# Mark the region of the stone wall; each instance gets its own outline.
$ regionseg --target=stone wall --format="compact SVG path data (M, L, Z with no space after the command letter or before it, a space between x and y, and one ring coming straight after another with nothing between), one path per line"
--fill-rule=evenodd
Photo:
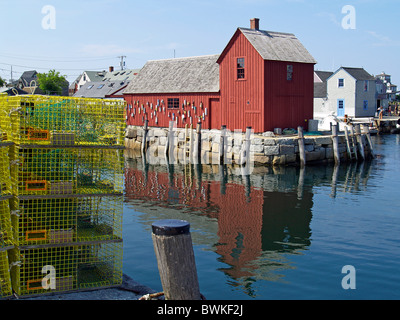
M298 139L298 135L284 136L276 136L271 132L267 132L261 135L257 134L252 134L250 140L250 158L254 165L298 165L300 162ZM306 163L309 164L321 162L334 162L333 141L331 135L310 136L305 136L304 140L306 157ZM221 130L201 130L201 155L202 163L206 163L215 164L219 163L219 155ZM241 132L230 132L228 131L226 135L224 152L225 156L224 164L234 164L239 162L240 156L243 149L245 134ZM174 149L175 159L183 160L185 156L190 156L193 151L193 144L197 143L195 130L193 130L193 136L192 147L190 147L190 130L180 129L174 128ZM147 153L152 157L156 157L163 158L168 132L168 128L149 128L147 140L149 144ZM143 127L128 126L126 130L125 146L129 149L140 150L143 138ZM339 135L338 139L339 145L339 152L341 161L348 161L347 147L344 135ZM369 154L369 150L366 137L362 136L363 143L366 153Z

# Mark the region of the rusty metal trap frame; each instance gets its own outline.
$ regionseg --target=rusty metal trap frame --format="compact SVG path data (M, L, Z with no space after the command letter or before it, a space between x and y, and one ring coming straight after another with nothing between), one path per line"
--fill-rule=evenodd
M10 271L11 275L12 287L18 296L28 296L85 290L118 286L122 284L122 251L123 245L122 241L111 241L99 243L83 243L71 246L61 246L28 248L16 247L10 250L9 257L12 266Z
M13 194L18 197L31 195L42 196L72 195L93 194L118 194L123 192L123 178L124 158L122 149L84 148L33 148L21 147L16 145L12 147L11 158L11 178L13 189Z
M0 249L3 249L14 245L15 243L14 241L12 228L11 219L10 200L8 199L2 199L4 200L0 200Z
M6 138L18 144L39 145L56 145L60 146L83 145L112 146L124 146L125 112L126 101L119 99L99 99L34 95L19 95L15 96L0 96L0 130Z
M8 254L7 250L2 250L0 247L0 299L6 298L12 296L12 291L11 280L9 270L9 265Z
M93 196L89 197L36 199L29 199L21 200L17 198L11 199L13 212L16 212L12 216L12 224L15 244L20 246L31 245L64 244L70 244L89 241L96 241L115 240L122 239L123 196Z

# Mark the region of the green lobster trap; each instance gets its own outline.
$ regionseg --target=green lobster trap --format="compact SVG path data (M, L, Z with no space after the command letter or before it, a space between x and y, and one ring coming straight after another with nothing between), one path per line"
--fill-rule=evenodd
M117 194L123 192L123 151L118 149L76 148L30 148L14 146L12 154L11 179L12 180L13 192L16 196L26 196L30 195L43 196L57 196L61 195L68 196L87 194Z
M92 244L82 244L71 246L45 247L31 248L15 248L11 250L9 255L11 266L11 277L12 287L18 296L28 296L93 289L118 286L122 284L122 241L115 241Z
M8 254L7 250L4 250L0 248L0 299L5 298L12 296L11 277L10 279L9 266Z
M31 95L0 97L1 116L0 121L1 131L12 141L18 144L39 145L56 145L60 146L83 145L112 146L123 146L124 142L125 117L124 112L126 104L124 100L114 99L101 99L66 97Z
M117 240L122 238L122 226L123 196L109 196L105 197L97 196L90 197L37 199L29 199L21 200L15 197L12 201L12 208L15 213L12 217L12 224L14 232L15 243L20 246L29 245L66 244L72 244L81 242L94 241Z

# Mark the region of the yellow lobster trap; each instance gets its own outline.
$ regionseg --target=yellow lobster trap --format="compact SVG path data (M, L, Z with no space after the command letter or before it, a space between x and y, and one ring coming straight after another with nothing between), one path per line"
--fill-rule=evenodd
M114 242L91 243L68 246L27 248L15 248L10 251L9 257L11 265L11 277L12 287L16 294L20 296L40 295L48 293L56 293L119 286L122 282L122 260L123 256L122 251L123 246L122 241L112 241Z
M123 146L124 142L125 116L126 101L117 99L96 99L52 96L30 95L0 97L0 124L1 132L10 140L18 144L39 145L56 145L60 146L83 145L112 146Z
M3 143L0 142L0 198L5 197L12 195L11 180L10 164L9 151L9 147L7 144Z
M12 296L12 291L11 280L9 270L9 265L8 254L7 250L4 250L0 248L0 299L5 298Z
M12 230L11 217L10 204L8 199L4 199L6 200L0 200L0 249L6 249L9 247L14 245L14 240Z
M123 192L123 170L124 164L123 151L118 149L76 148L31 148L21 147L17 146L13 146L11 172L11 178L13 189L13 193L17 196L37 195L45 196L95 194L117 194Z
M15 197L12 201L12 210L16 213L12 215L12 224L14 232L15 243L20 246L29 245L68 244L91 241L122 240L122 234L123 196L108 196L106 197L96 196L91 197L36 199L29 199L21 200Z

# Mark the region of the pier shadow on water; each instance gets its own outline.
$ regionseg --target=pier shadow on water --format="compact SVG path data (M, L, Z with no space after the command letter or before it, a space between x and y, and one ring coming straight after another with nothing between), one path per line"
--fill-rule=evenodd
M283 283L285 270L296 268L293 256L306 254L312 245L312 230L310 225L313 218L314 195L320 187L331 188L330 197L335 198L338 193L355 193L366 188L371 169L371 162L347 164L337 167L333 165L299 167L256 167L251 175L236 175L237 171L227 165L197 165L193 164L151 165L144 162L142 158L126 158L125 171L125 202L141 213L141 222L148 227L154 221L160 219L182 219L191 222L193 245L214 251L218 256L219 265L218 270L226 276L231 286L237 287L249 296L253 296L252 282L261 280Z

